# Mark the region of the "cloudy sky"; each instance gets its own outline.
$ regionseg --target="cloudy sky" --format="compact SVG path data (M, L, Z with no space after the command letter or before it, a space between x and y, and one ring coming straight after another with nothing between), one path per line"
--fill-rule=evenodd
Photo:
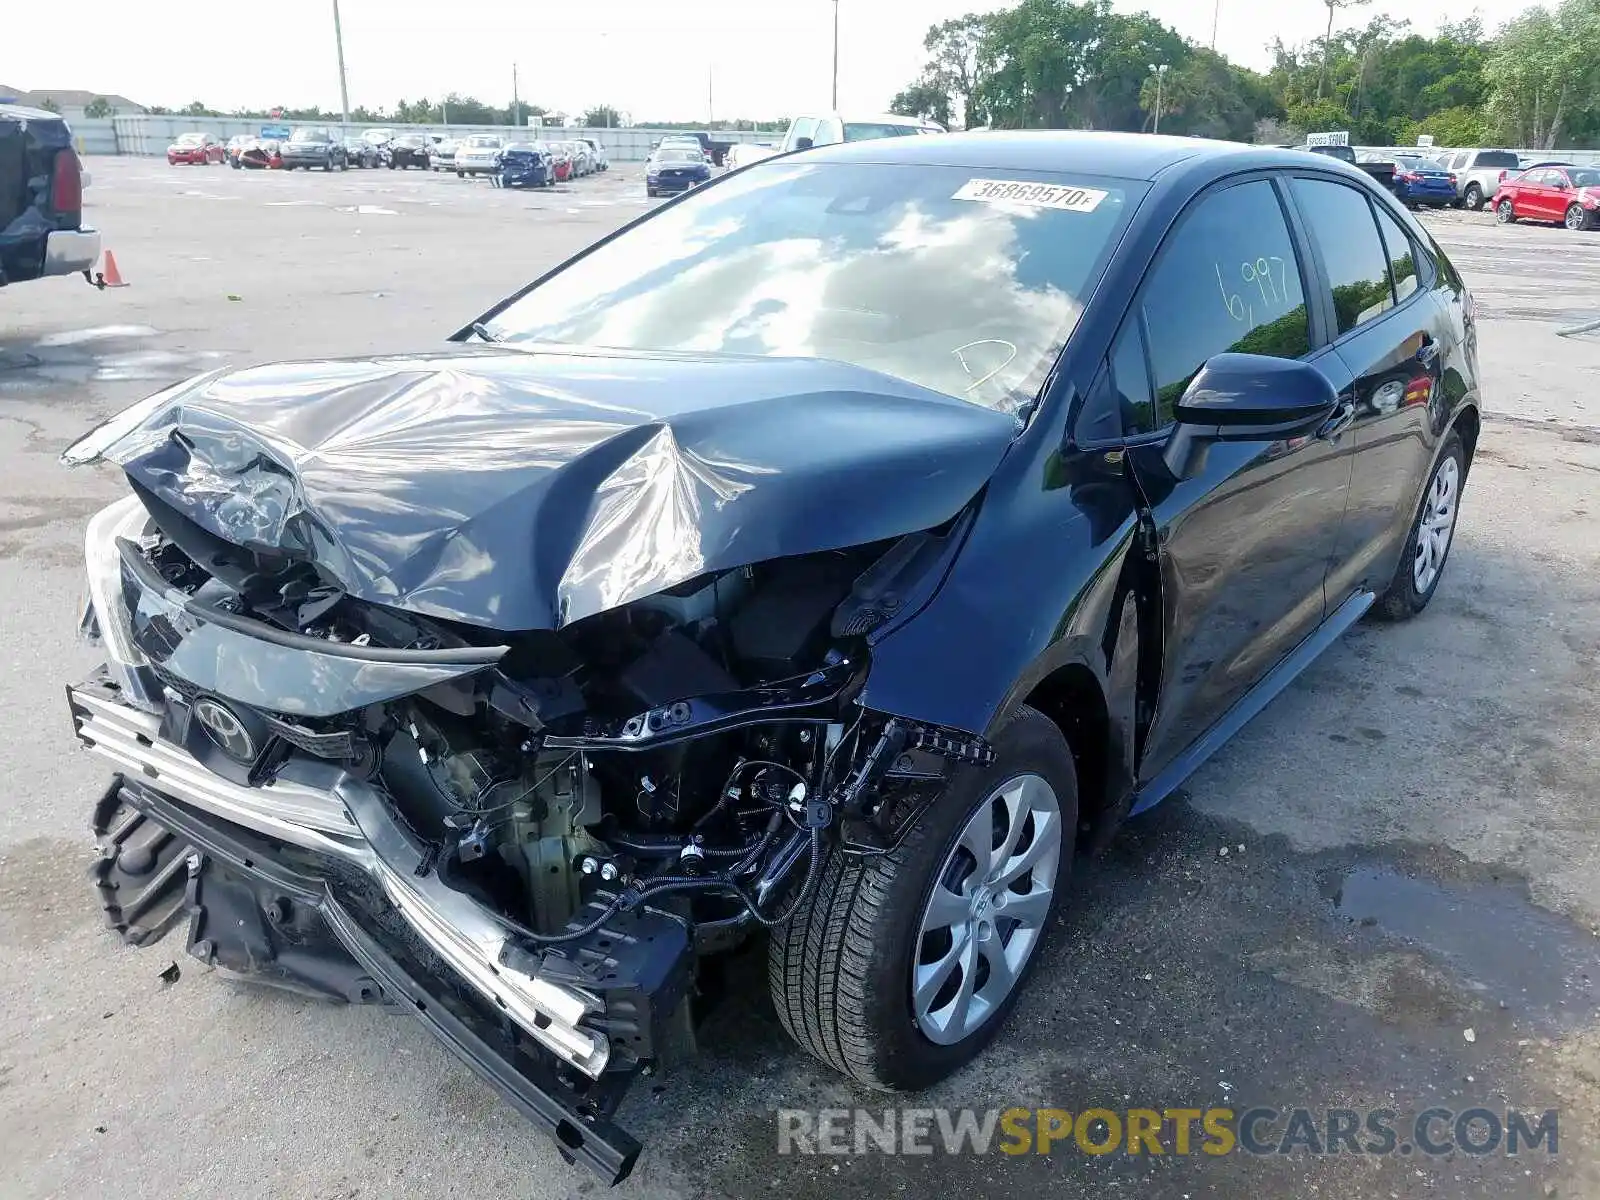
M834 4L827 0L577 0L568 4L522 0L475 0L461 6L405 0L340 0L351 105L376 106L455 91L500 104L510 101L515 62L523 100L570 111L607 101L637 119L701 119L713 115L775 117L829 103ZM75 0L69 37L62 37L61 10L37 2L7 5L5 45L0 46L0 82L18 89L77 88L120 93L142 103L180 106L196 99L218 108L314 103L337 109L339 97L330 0L145 0ZM1005 7L985 0L840 0L840 103L846 109L878 111L925 61L920 41L929 24L967 12ZM1236 61L1263 68L1274 36L1292 43L1320 35L1327 15L1321 0L1221 0L1217 47ZM1214 0L1115 0L1119 11L1147 10L1196 41L1210 42ZM1423 33L1472 11L1459 0L1376 0L1343 23L1361 24L1378 11L1408 18ZM1492 28L1525 8L1524 0L1478 0L1477 11Z

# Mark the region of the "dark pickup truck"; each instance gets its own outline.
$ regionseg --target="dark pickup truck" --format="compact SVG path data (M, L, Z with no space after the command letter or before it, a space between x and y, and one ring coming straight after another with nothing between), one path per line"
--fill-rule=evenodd
M0 286L45 277L89 272L100 256L100 234L82 223L83 174L68 124L54 112L0 103Z
M1342 145L1306 145L1297 148L1307 152L1336 158L1353 166L1369 175L1387 190L1394 192L1396 168L1394 162L1374 161L1358 161L1355 151L1347 144Z

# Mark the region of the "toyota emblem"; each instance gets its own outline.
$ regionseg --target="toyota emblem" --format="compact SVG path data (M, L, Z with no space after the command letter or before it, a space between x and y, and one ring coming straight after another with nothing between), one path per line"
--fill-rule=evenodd
M192 715L203 726L214 743L231 758L243 764L251 764L257 756L256 744L238 714L214 698L204 697L193 703Z

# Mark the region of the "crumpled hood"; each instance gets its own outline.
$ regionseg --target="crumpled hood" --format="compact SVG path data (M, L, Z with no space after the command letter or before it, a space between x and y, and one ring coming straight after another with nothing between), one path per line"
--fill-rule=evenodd
M204 378L155 395L66 451L67 462L115 460L133 480L207 530L237 544L305 553L359 598L500 630L554 628L676 585L705 572L876 541L937 525L958 513L988 479L1018 431L1017 419L873 371L829 360L465 348L428 356L279 364Z

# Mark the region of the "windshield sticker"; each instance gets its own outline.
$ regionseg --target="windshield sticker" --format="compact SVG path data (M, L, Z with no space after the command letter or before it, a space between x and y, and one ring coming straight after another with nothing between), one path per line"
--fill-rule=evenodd
M1004 203L1081 212L1093 212L1109 194L1102 190L1025 182L975 178L969 180L953 195L952 199L991 203Z

